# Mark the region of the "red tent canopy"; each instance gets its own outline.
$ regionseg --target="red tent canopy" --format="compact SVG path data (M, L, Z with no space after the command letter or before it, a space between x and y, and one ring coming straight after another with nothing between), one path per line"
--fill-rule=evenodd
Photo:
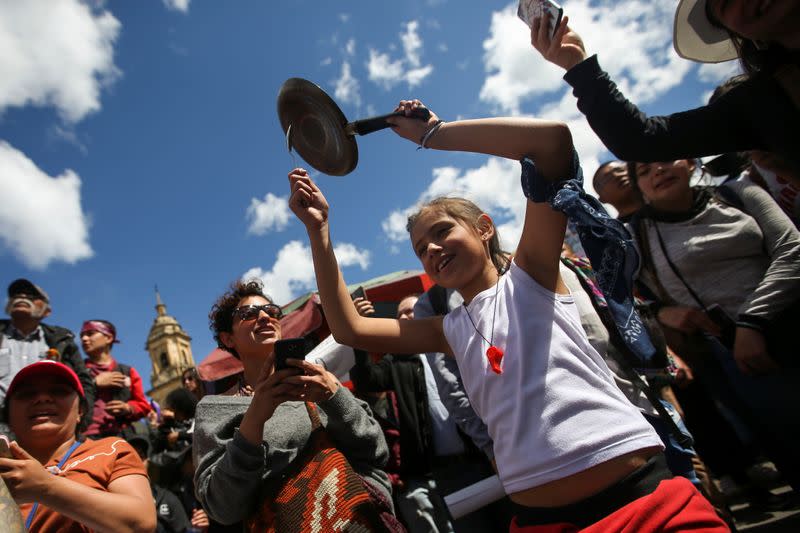
M329 334L317 293L309 293L284 306L284 311L289 313L281 320L282 338L302 337L312 333L320 340ZM352 285L351 290L359 286L364 287L367 296L373 303L398 302L407 295L426 291L433 284L427 275L418 271L401 271ZM225 350L217 348L210 353L197 367L200 378L205 381L215 381L243 371L242 363Z

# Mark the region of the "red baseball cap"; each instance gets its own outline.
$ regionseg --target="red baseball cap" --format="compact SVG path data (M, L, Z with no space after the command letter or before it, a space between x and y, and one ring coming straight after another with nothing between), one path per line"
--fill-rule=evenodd
M69 367L59 362L51 360L41 360L24 367L14 376L6 392L6 397L9 398L13 395L15 388L24 382L31 380L35 380L39 377L44 376L53 376L61 378L69 384L78 393L81 398L85 398L84 390L76 373Z

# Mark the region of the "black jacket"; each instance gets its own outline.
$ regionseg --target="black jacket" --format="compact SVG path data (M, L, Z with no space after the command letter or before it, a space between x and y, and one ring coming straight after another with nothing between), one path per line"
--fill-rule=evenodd
M800 111L774 76L768 73L758 73L734 88L711 104L694 109L663 116L647 116L623 95L607 73L600 68L596 56L592 56L567 71L564 78L573 88L579 110L585 115L591 127L609 150L622 160L642 162L667 161L756 149L774 152L786 158L800 169L800 127Z
M430 473L433 454L432 432L424 370L419 356L397 355L385 355L378 363L373 363L366 352L355 350L355 365L350 371L350 377L358 392L376 392L392 390L396 393L399 416L401 474L424 475Z
M73 369L77 375L84 389L87 410L82 421L88 424L91 420L95 396L95 388L94 381L84 363L77 346L74 341L74 334L65 328L43 324L40 324L44 333L44 340L49 347L55 349L59 355L59 361ZM0 335L4 334L10 326L10 319L0 319Z

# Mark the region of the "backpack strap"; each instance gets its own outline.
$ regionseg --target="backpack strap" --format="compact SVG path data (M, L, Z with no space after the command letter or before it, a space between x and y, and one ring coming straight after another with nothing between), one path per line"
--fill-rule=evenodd
M740 197L729 184L722 184L715 189L714 194L714 198L749 215L746 209L743 201Z
M128 377L130 377L131 366L121 363L116 362L116 369L124 375Z

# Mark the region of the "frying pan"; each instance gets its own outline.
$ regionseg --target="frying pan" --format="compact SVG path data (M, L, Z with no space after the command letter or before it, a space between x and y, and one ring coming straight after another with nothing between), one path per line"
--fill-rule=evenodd
M348 174L356 167L358 160L358 149L354 135L365 135L391 126L385 119L395 116L405 116L401 111L349 122L339 107L319 86L305 79L299 78L290 78L283 83L277 97L277 110L281 126L285 134L289 151L294 148L307 163L321 172L329 175L340 176ZM431 114L426 108L417 108L411 116L427 121Z

